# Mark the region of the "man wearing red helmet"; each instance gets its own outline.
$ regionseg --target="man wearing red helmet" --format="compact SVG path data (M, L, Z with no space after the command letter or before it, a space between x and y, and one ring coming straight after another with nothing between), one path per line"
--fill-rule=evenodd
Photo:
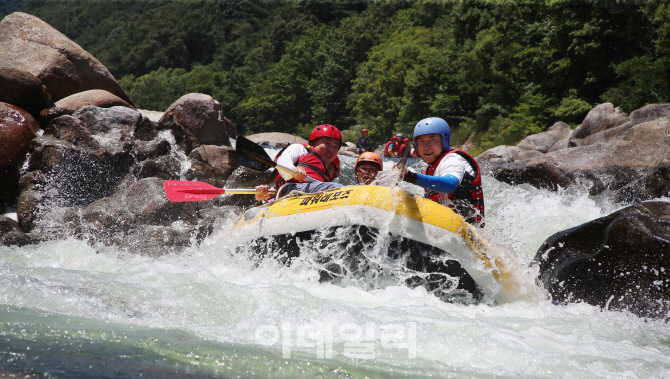
M309 145L293 144L280 151L274 159L277 163L294 171L294 176L280 171L275 176L275 187L279 197L295 190L310 193L319 192L341 187L341 184L332 182L335 174L339 174L339 160L337 154L342 144L342 139L340 131L332 125L324 124L316 127L310 135L309 140ZM258 186L256 196L257 200L265 200L271 196L268 192L268 186ZM308 183L302 181L308 176L319 181ZM333 164L338 167L334 168Z
M401 157L403 157L406 149L411 149L410 142L409 138L404 138L401 145L400 144L398 155Z
M356 148L356 154L360 154L374 150L374 145L369 141L368 136L368 130L366 129L362 129L361 133L362 135L357 139Z

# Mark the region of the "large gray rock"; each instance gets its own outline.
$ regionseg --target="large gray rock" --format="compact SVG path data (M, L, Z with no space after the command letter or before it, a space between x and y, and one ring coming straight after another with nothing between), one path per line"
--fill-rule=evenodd
M555 234L544 242L534 259L534 263L539 266L539 278L556 302L564 303L581 301L610 310L627 310L639 316L666 319L670 317L670 271L667 266L670 259L670 202L654 201L628 207L601 218Z
M195 148L203 144L231 146L230 140L226 132L226 123L223 117L221 104L208 95L193 93L183 96L170 106L165 112L158 123L158 129L170 129L181 148L188 154Z
M629 116L618 108L616 108L610 103L604 103L597 106L590 111L582 123L574 131L572 135L573 139L583 138L595 133L621 125L629 121Z
M630 115L630 121L633 126L650 121L665 117L670 117L670 104L651 104L634 111Z
M5 17L0 23L0 67L10 67L31 73L39 79L46 87L51 98L57 101L70 95L92 89L103 89L116 95L132 105L131 101L108 70L96 59L67 37L38 18L21 12L15 12Z
M544 132L529 136L523 139L517 146L521 149L538 151L542 153L547 153L549 150L557 141L565 139L569 137L572 131L568 125L562 122L557 122Z
M285 133L275 132L269 132L267 133L259 133L247 136L246 138L258 144L281 148L287 147L291 144L307 144L308 141L300 137Z
M41 111L46 108L54 107L54 103L48 94L46 88L39 79L30 73L10 67L0 67L0 102L7 103L16 106L25 110L33 116L37 120Z
M592 110L581 126L581 133L571 132L559 122L546 132L528 137L516 146L500 146L486 151L476 158L483 171L502 181L512 184L528 183L541 188L555 189L577 184L585 186L593 195L609 189L616 191L617 198L623 201L646 200L666 195L670 186L670 177L665 176L666 168L670 163L670 138L667 131L670 120L670 105L651 105L632 112L630 118L609 104L602 104ZM574 136L581 135L581 139Z

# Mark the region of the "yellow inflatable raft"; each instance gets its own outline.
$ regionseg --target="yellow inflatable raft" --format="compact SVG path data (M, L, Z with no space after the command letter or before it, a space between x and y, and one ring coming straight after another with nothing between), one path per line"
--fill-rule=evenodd
M294 192L272 203L247 210L235 227L235 231L246 238L245 247L253 246L263 256L270 254L288 264L301 255L312 254L310 261L318 266L322 280L349 281L363 281L370 288L381 286L392 276L413 287L421 285L446 301L475 302L479 301L496 302L518 296L517 275L509 259L499 254L490 257L489 246L479 235L477 230L449 208L396 187L392 188L376 186L348 186L333 190L311 194ZM388 273L388 267L395 265L394 273Z

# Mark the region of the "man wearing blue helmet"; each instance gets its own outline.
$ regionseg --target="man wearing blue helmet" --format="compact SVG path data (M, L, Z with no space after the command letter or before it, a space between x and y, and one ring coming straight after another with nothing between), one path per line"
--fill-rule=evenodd
M464 217L465 221L476 225L483 226L484 210L484 202L481 184L481 175L479 167L474 158L466 152L458 149L452 149L450 145L451 132L449 126L445 120L435 117L420 120L416 125L414 131L414 139L419 156L428 164L423 174L419 174L409 171L405 168L404 180L417 185L425 189L425 197L448 206Z

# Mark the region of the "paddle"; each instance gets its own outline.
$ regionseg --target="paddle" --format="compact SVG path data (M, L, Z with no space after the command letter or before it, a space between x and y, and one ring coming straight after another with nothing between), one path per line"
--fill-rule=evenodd
M236 143L236 157L239 164L246 167L259 171L265 171L271 168L275 168L293 176L297 175L294 171L290 169L278 164L271 159L263 147L248 139L242 136L238 136ZM320 182L317 180L308 176L304 180L308 182Z
M170 201L176 202L195 201L203 201L210 200L222 194L256 194L256 189L226 189L213 186L204 182L192 181L182 181L166 180L164 183L164 187L166 195ZM269 190L270 193L274 193L274 190Z

